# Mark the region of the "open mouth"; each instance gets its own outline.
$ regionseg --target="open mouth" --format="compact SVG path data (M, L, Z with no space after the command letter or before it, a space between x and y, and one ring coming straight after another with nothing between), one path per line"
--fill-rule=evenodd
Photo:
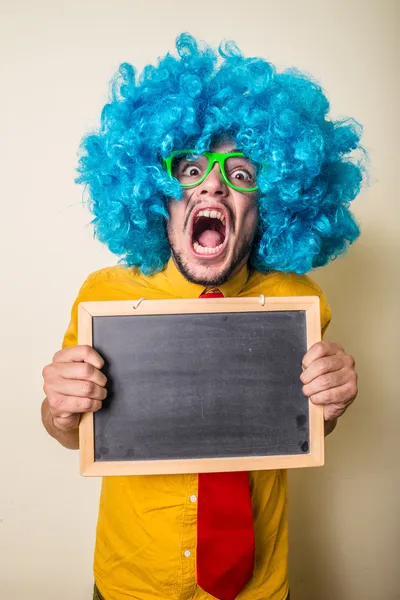
M196 254L207 255L216 255L224 248L227 237L227 219L225 214L221 211L217 209L201 209L194 215L192 225L192 248Z

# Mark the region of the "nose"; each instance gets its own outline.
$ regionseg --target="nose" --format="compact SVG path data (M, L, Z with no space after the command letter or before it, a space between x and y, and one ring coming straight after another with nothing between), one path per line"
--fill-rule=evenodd
M200 195L206 195L208 194L214 196L227 196L229 193L228 187L222 177L219 164L215 163L212 168L206 179L202 182L200 191Z

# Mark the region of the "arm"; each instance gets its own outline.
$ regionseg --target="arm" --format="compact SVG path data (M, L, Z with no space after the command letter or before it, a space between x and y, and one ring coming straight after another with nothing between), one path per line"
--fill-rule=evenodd
M46 397L42 404L41 411L43 424L47 432L63 446L70 449L79 449L79 422L82 414L86 412L94 412L100 409L107 394L105 387L107 380L104 374L99 370L103 367L104 362L100 355L92 348L88 346L75 346L61 350L56 353L51 364L46 366L43 370L44 386Z
M50 408L48 399L46 397L42 404L41 409L42 422L48 434L59 442L63 447L70 449L79 449L79 431L78 427L66 430L59 429L54 423Z
M336 427L337 423L337 419L333 420L327 421L324 422L324 431L325 437L332 433Z

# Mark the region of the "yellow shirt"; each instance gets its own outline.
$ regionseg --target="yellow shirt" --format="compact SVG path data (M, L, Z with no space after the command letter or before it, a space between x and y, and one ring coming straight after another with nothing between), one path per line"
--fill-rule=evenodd
M96 584L105 600L209 600L213 598L196 585L196 530L198 476L194 474L185 475L110 477L103 477L98 521L94 568ZM252 579L240 594L237 600L285 600L288 592L287 556L288 546L286 503L287 489L287 475L285 471L257 471L250 474L255 533L255 567ZM77 304L84 301L151 299L196 298L204 292L205 287L187 282L171 260L164 271L152 276L144 276L131 269L120 267L111 267L92 274L83 285L72 309L72 318L64 339L63 348L77 344ZM245 268L219 288L225 297L318 295L321 301L321 329L324 334L330 320L330 309L320 288L309 277L275 272L263 274Z

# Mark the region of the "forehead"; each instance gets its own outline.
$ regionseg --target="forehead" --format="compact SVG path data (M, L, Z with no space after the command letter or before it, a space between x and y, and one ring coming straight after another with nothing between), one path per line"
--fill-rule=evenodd
M212 152L227 153L231 152L236 150L235 143L231 138L225 137L224 138L217 140L211 145L210 149Z

